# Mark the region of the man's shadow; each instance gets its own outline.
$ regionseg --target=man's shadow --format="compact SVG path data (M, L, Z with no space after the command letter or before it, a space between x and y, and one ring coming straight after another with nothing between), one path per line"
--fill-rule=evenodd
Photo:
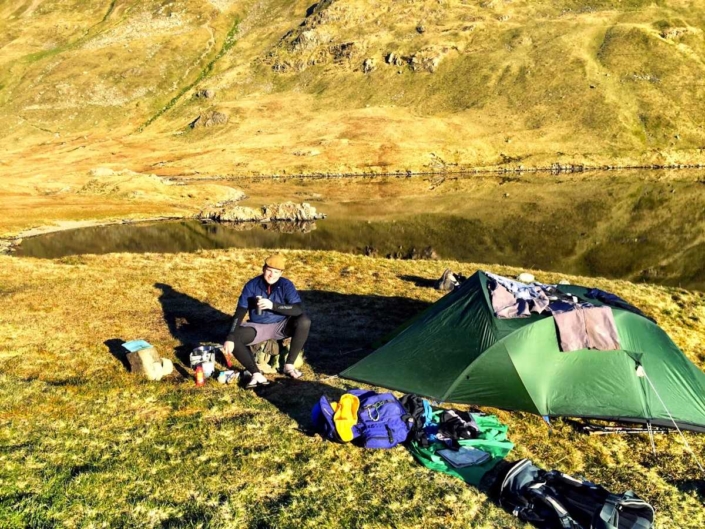
M386 337L405 322L430 306L428 302L397 296L342 294L334 292L317 290L309 290L300 292L306 310L312 321L310 335L304 349L307 363L318 373L334 375L352 365L371 352L383 342Z
M294 380L282 377L272 378L270 385L259 387L253 390L259 397L268 401L284 414L296 421L298 430L308 436L314 436L318 433L312 419L312 410L321 397L325 396L330 401L339 401L341 396L348 390L326 384L322 381L302 380ZM350 388L357 387L351 384Z
M204 302L176 290L168 284L156 283L155 287L161 290L159 298L162 308L164 319L173 337L177 339L181 344L175 348L175 356L184 366L189 366L189 355L192 350L202 344L210 342L222 343L228 331L232 316L221 311Z

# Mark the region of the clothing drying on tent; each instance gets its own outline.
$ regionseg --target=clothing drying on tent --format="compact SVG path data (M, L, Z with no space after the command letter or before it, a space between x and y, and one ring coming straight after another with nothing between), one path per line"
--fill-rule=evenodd
M443 297L400 329L386 344L340 374L345 378L431 398L437 401L472 404L534 413L546 417L565 416L633 422L701 431L705 431L705 375L691 363L661 328L645 316L613 304L611 310L620 348L612 350L581 349L567 353L561 351L554 315L545 310L522 318L503 319L496 316L493 308L488 275L480 271L469 278L457 289ZM572 285L555 285L556 294L598 307L607 306L600 299L587 297L589 289Z
M537 283L528 285L486 272L488 279L488 286L491 296L494 313L499 318L529 317L532 312L540 313L547 311L553 314L560 340L559 344L562 351L573 351L583 349L615 350L620 349L619 339L610 306L596 306L589 302L580 302L576 297L557 290L556 286ZM625 301L611 294L593 288L587 295L597 291L602 299L608 298ZM634 311L639 310L623 302ZM596 294L589 296L600 299Z

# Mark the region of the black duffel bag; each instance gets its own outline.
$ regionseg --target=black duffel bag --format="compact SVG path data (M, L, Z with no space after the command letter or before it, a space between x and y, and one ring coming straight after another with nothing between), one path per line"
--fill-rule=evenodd
M653 528L654 508L630 491L620 494L612 494L602 486L555 471L545 471L537 467L527 458L516 463L505 476L499 492L499 501L502 506L521 520L532 523L540 527L570 529L649 529Z

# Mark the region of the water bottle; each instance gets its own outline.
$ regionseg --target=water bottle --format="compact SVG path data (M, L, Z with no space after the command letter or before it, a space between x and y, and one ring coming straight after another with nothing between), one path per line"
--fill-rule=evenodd
M263 314L262 313L262 310L258 305L256 309L256 314L259 315ZM259 302L262 298L262 296L256 296L256 301Z
M197 387L202 387L205 383L205 378L204 371L202 365L199 364L196 369L195 374L195 382Z

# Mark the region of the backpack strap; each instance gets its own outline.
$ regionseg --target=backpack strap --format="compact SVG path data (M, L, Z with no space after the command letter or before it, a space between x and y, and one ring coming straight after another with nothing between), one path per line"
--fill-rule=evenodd
M555 497L547 493L545 481L531 484L527 488L527 493L533 497L538 499L549 507L556 515L561 528L566 529L581 529L580 525L575 522L566 509Z
M649 504L638 498L630 491L628 491L622 495L610 494L606 497L603 507L596 515L591 524L591 529L619 529L620 525L620 512L622 508L630 503L634 504L641 509L647 509L653 514L653 509ZM653 516L650 519L637 513L637 517L633 522L629 522L628 529L651 529L653 524Z
M592 522L592 529L617 529L619 521L618 502L620 498L611 493L606 499L602 508Z

